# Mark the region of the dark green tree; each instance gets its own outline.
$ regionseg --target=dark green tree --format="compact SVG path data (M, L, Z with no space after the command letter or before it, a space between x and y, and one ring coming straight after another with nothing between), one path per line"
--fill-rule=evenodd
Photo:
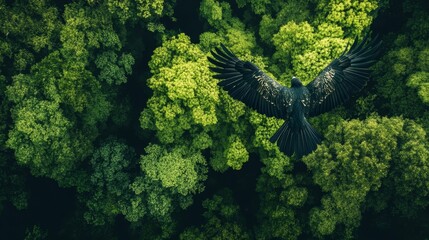
M248 239L252 239L252 235L246 227L245 220L241 214L239 206L233 201L232 192L228 189L224 189L220 193L215 195L210 199L206 199L202 204L205 210L203 214L205 223L198 227L194 227L187 229L182 233L180 235L180 239L186 240L187 239L196 239L200 240L207 239L219 240L236 239L244 240Z

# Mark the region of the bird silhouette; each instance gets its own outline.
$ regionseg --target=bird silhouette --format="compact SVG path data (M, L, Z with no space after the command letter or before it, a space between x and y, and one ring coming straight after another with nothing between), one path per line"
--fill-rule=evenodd
M357 36L348 52L346 47L345 51L318 74L318 76L305 87L297 77L292 77L290 88L283 86L268 76L254 64L248 61L241 61L235 54L222 44L210 52L214 58L208 57L208 60L216 67L210 67L211 71L215 72L214 78L219 79L218 85L228 92L231 97L241 101L258 112L267 116L279 118L286 120L270 139L272 143L277 142L279 149L287 155L292 156L294 152L299 158L314 151L321 142L322 137L309 123L306 119L329 111L347 101L351 95L361 90L369 80L371 71L369 67L375 63L380 51L381 41L376 37L370 41L368 33L359 44Z

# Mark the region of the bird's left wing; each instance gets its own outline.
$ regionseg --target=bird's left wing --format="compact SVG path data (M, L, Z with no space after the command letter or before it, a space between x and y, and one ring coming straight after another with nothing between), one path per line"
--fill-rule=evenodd
M217 67L209 67L213 72L218 73L213 76L221 81L217 84L228 92L230 96L244 103L257 111L270 117L274 116L278 118L286 118L290 110L290 106L292 101L292 93L289 88L283 86L268 76L261 70L251 62L240 60L227 48L221 43L221 48L215 48L215 51L212 51L213 58L208 57L209 61Z
M332 109L338 106L348 100L350 96L363 88L369 79L371 70L368 68L375 63L380 50L381 41L378 41L378 37L375 37L372 41L368 41L368 34L359 45L356 37L355 41L347 53L344 52L341 56L334 60L311 82L306 86L310 93L310 101L311 99L309 115L312 116L316 116Z

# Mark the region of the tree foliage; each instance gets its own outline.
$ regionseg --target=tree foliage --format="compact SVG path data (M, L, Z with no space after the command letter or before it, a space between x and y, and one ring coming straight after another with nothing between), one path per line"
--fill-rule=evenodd
M429 228L425 222L429 204L429 110L429 24L427 4L422 0L393 1L381 0L296 0L278 1L256 0L205 0L198 2L167 0L87 0L67 1L33 0L11 1L0 0L0 206L6 214L26 214L33 210L29 179L42 177L72 191L73 214L64 215L61 227L51 227L38 216L25 222L16 238L74 238L139 239L300 239L325 238L340 239L370 236L416 238L429 232ZM284 121L259 114L232 98L217 86L207 58L213 48L223 43L241 59L253 62L271 77L288 87L292 75L308 83L355 39L372 31L371 38L378 32L383 40L383 57L375 64L371 82L345 106L309 120L325 137L316 151L302 158L285 156L269 139ZM418 230L409 234L401 233L398 227L405 225ZM373 215L378 223L371 225Z
M333 143L328 146L322 145L312 154L303 160L313 174L314 183L320 186L324 194L321 199L321 206L315 207L310 211L310 225L314 233L321 236L332 234L337 225L343 224L346 236L351 234L351 230L359 225L362 205L369 191L375 191L380 188L382 179L386 177L394 153L390 150L398 147L398 136L403 127L403 121L393 118L389 119L369 118L364 121L344 121L334 126L331 126L325 134L326 140Z
M173 13L173 8L175 5L176 0L154 0L156 1L142 0L133 1L129 0L122 1L114 0L106 0L102 1L96 0L86 0L90 6L100 6L106 9L113 15L119 19L121 23L129 21L134 22L141 20L145 23L146 28L151 31L158 31L163 32L165 29L165 27L160 20L163 17L172 17Z
M86 204L88 208L88 212L84 215L86 220L97 225L104 225L106 220L112 221L114 216L120 213L125 215L128 211L129 200L132 193L129 187L131 180L130 172L131 164L136 158L134 151L130 147L119 141L114 139L110 139L95 151L90 161L93 171L89 179L88 198Z
M240 211L240 207L235 203L233 202L232 191L225 189L220 192L221 193L215 195L210 199L204 200L202 204L205 210L203 214L205 222L202 226L189 228L180 234L180 239L214 239L218 240L227 239L241 239L239 240L251 239L251 236L245 226L245 221Z
M412 14L404 27L409 34L401 33L396 36L390 36L393 42L392 47L386 54L380 63L377 68L378 84L377 93L383 100L381 104L381 109L397 115L402 114L411 118L420 117L424 113L428 103L427 74L428 70L428 46L427 41L428 37L429 27L426 21L427 17L425 9L420 7L421 4L403 3L407 7L406 12ZM410 109L410 105L415 106Z

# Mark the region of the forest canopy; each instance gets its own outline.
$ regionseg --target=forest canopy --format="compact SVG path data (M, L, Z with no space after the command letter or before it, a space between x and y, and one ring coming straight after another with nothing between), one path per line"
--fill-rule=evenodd
M0 232L8 239L327 239L356 239L379 238L423 239L429 235L429 79L429 6L425 0L294 0L278 1L256 0L137 0L86 0L64 1L42 0L0 0ZM223 43L240 58L254 63L271 77L289 87L291 76L298 76L305 85L357 38L361 39L368 33L383 39L382 54L372 68L371 79L366 87L343 106L314 118L309 121L325 137L316 150L305 157L287 156L268 140L283 121L262 115L232 98L218 86L207 59L211 50Z

